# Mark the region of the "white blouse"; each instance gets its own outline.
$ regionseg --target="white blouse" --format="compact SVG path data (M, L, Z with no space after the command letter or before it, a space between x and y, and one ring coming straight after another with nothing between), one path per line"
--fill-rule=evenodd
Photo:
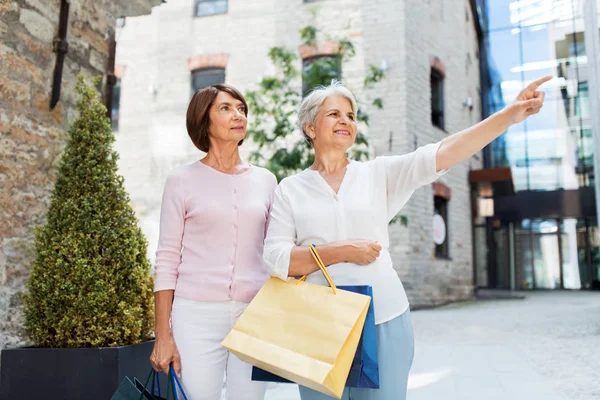
M315 244L318 252L318 245L337 241L359 239L376 241L383 247L376 261L365 266L349 263L332 264L327 268L336 285L370 285L373 289L375 318L377 325L386 322L404 313L409 305L405 290L393 266L389 250L389 240L388 223L407 202L416 189L433 181L447 171L436 172L436 154L441 142L424 146L411 153L399 156L382 156L367 162L350 161L337 195L317 171L308 169L282 180L276 189L264 249L264 259L271 275L284 280L288 278L291 251L293 247ZM321 272L317 271L307 276L307 281L324 285L328 284Z

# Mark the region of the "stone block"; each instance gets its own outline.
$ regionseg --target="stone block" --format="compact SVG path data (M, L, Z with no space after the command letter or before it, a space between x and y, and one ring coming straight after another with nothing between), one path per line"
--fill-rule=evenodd
M51 43L57 30L57 24L55 24L46 17L33 10L21 8L19 20L20 22L32 36L41 41L47 43Z
M85 21L75 21L72 25L71 32L73 36L88 44L93 48L103 53L109 53L109 44L107 39L109 35L107 33L103 34L99 32L92 30L91 26Z
M5 76L0 76L0 98L11 101L18 105L22 107L29 107L30 97L30 90L28 81L23 82L15 81Z
M51 59L54 60L51 42L41 42L22 32L15 32L15 38L13 39L16 43L16 48L19 54L24 57L28 57L37 66L42 70L50 67L51 63Z
M42 15L46 17L52 21L58 21L60 12L60 0L25 0L26 4L30 7L38 11Z

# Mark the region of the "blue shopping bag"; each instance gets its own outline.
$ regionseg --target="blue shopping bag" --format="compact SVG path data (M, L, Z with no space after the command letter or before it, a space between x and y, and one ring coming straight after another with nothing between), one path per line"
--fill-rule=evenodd
M379 376L378 361L377 342L374 313L372 286L360 286L336 286L339 289L370 296L371 300L365 321L363 330L351 368L346 383L345 387L362 388L368 388L379 389ZM251 379L255 381L278 382L283 383L293 383L286 379L261 369L253 366Z
M188 400L179 380L171 367L170 367L168 377L167 397L161 397L160 383L158 377L159 373L151 369L150 373L143 385L136 377L132 382L128 377L125 377L110 400L168 400L171 398L174 400ZM147 389L151 378L153 379L150 390ZM178 394L182 395L181 399Z

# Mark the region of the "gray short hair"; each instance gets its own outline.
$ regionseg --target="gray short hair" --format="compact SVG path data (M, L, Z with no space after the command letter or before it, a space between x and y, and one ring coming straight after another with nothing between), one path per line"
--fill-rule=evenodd
M305 139L312 144L312 140L306 133L304 129L304 125L309 124L314 124L318 113L323 103L328 97L335 96L340 96L346 98L351 104L352 110L356 115L357 111L357 103L352 93L340 82L336 80L332 80L331 84L326 86L319 86L315 88L305 97L301 103L299 110L297 123Z

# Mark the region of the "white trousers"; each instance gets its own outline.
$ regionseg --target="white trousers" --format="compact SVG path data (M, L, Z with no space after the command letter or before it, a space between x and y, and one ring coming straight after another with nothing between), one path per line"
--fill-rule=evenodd
M180 354L182 367L181 376L182 385L189 400L220 400L222 388L226 379L226 391L228 400L263 400L266 389L266 383L251 381L251 374L252 366L241 361L237 357L221 346L223 340L247 306L247 303L231 301L223 302L198 302L175 297L173 304L171 319L173 335Z

